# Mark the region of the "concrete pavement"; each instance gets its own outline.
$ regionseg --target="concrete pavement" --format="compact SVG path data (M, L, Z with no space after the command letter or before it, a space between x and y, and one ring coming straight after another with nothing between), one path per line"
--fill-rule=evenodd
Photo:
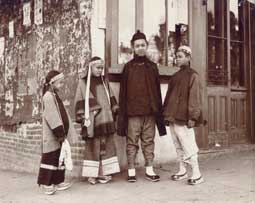
M128 183L126 180L126 173L124 172L115 176L113 182L106 184L89 185L85 179L72 179L74 185L67 191L58 192L52 196L47 196L43 194L36 184L36 175L30 174L18 173L10 171L0 171L0 203L51 203L55 202L68 203L129 203L133 202L142 203L194 203L198 202L209 203L222 203L226 202L237 203L255 203L255 151L242 152L227 154L201 159L201 170L206 181L202 185L193 186L187 185L185 180L178 182L171 181L168 177L175 171L176 167L174 163L162 165L156 169L161 176L161 181L156 183L150 182L144 179L144 168L138 169L138 181L135 183Z

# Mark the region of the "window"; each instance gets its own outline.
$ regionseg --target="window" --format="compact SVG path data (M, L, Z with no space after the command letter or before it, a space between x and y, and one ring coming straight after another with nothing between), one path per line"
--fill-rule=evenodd
M208 0L207 4L208 34L208 85L227 85L228 80L227 57L227 0Z
M130 43L132 36L138 29L145 33L148 41L148 49L147 54L149 58L163 68L167 66L169 67L174 66L175 58L175 52L177 47L183 44L189 45L188 32L188 0L130 0L112 0L107 2L107 18L106 41L106 56L107 64L110 68L114 68L113 72L120 72L123 65L133 57L132 49Z
M230 54L231 76L231 86L236 87L245 86L244 81L244 74L245 76L244 69L245 65L244 60L244 25L245 21L244 14L244 2L240 1L240 2L236 0L230 0L230 50Z
M208 0L207 6L208 46L208 85L220 85L227 86L229 85L234 88L238 87L245 87L245 67L246 67L244 58L245 56L245 38L244 31L246 21L244 14L245 5L245 1L231 0ZM229 33L227 28L229 24ZM230 67L227 67L229 63ZM226 9L229 7L229 10Z

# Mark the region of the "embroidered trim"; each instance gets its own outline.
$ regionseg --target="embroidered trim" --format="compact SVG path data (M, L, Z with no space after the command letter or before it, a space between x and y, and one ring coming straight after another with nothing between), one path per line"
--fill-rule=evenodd
M45 164L40 164L40 168L52 170L64 170L65 168L65 166L56 167L56 166Z

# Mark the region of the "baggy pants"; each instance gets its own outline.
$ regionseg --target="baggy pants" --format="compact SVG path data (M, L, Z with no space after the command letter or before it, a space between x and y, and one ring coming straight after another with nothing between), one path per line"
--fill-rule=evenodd
M192 156L197 155L198 151L199 151L198 148L195 138L194 128L189 128L185 125L171 124L170 127L170 131L172 135L173 141L176 148L178 162L187 162Z
M141 142L141 146L145 161L145 166L152 166L154 157L154 150L155 142L154 144L155 132L155 120L154 116L136 116L134 117L129 117L128 120L128 128L127 143L126 147L128 166L131 170L131 168L135 168L135 162L137 154L139 147L138 143L140 138Z

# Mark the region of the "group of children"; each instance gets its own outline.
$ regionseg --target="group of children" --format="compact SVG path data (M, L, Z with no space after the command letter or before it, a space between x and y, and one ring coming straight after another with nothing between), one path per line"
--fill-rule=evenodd
M112 180L112 174L120 172L119 164L114 139L114 133L126 137L126 149L128 168L127 181L132 182L137 182L135 164L140 140L145 162L145 178L156 183L161 177L153 169L155 128L156 125L160 136L166 135L166 125L170 129L176 149L179 165L179 171L170 177L175 181L188 178L187 169L187 163L192 169L192 173L187 183L191 185L196 185L204 181L199 169L198 158L198 149L195 138L194 127L202 124L201 97L201 88L197 72L190 67L191 49L187 46L180 46L177 51L177 66L181 67L169 80L168 90L163 105L161 96L159 75L157 65L148 59L146 55L148 44L145 34L138 30L131 39L131 44L134 51L134 56L132 60L125 64L121 77L119 97L119 105L110 87L109 82L104 72L104 61L98 57L93 57L90 61L85 73L80 79L77 87L75 99L75 121L81 125L81 136L85 143L85 152L82 171L82 176L87 177L89 184L106 183ZM43 91L43 152L39 171L38 184L43 186L45 194L53 194L58 190L66 190L72 185L64 181L65 177L65 165L59 162L61 147L68 136L74 129L70 118L58 94L58 89L62 86L64 75L56 70L52 70L47 74Z

